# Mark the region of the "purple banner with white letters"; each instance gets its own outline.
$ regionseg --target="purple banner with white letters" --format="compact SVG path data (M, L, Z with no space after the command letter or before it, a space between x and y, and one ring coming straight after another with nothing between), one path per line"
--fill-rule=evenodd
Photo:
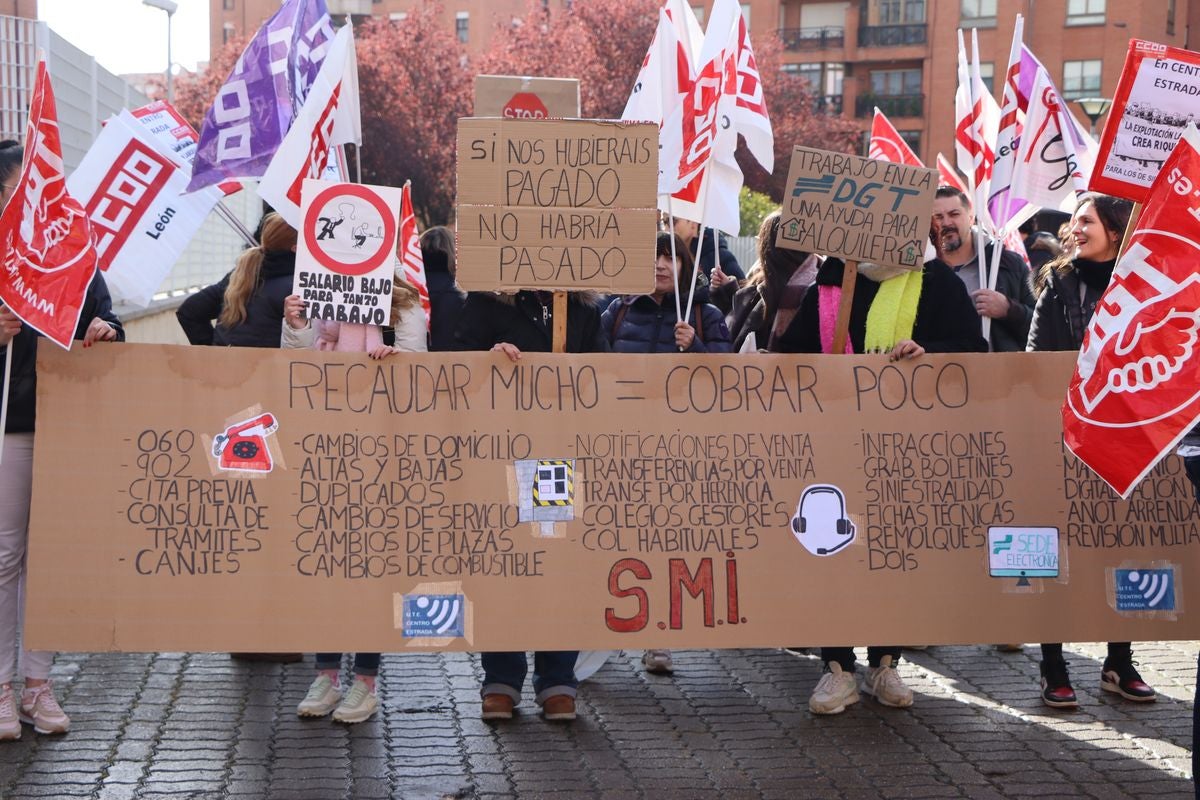
M279 10L263 24L241 55L205 116L188 191L195 191L230 179L259 177L264 173L314 80L334 34L324 0L287 0Z

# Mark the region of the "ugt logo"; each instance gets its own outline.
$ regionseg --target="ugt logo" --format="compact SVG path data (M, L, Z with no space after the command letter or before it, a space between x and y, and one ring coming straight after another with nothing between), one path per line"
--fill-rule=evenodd
M1068 403L1077 416L1094 424L1111 427L1132 427L1150 424L1179 411L1200 394L1194 382L1182 374L1195 354L1200 334L1200 274L1189 273L1177 281L1155 265L1159 260L1151 246L1162 241L1164 251L1179 251L1183 242L1200 251L1197 244L1172 233L1150 230L1138 232L1137 239L1124 256L1086 332L1078 365L1078 379L1069 388Z

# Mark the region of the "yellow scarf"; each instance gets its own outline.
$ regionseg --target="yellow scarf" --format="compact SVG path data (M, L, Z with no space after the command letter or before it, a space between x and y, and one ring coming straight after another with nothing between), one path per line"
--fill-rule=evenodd
M900 340L911 339L922 287L923 270L913 270L881 282L867 316L864 352L889 352Z

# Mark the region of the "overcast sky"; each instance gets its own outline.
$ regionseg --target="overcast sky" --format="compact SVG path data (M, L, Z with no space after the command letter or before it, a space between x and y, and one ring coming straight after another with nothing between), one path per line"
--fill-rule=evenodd
M164 71L167 63L167 14L162 10L146 6L139 0L38 0L39 16L58 34L76 46L94 56L101 66L114 73L149 72ZM194 70L197 62L209 60L209 0L177 0L178 8L172 20L172 61Z

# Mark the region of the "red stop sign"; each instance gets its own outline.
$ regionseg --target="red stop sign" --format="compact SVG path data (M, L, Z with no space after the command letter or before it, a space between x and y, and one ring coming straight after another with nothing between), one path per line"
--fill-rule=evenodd
M537 95L530 92L518 92L503 106L502 115L507 118L528 119L544 119L550 116L548 109Z

